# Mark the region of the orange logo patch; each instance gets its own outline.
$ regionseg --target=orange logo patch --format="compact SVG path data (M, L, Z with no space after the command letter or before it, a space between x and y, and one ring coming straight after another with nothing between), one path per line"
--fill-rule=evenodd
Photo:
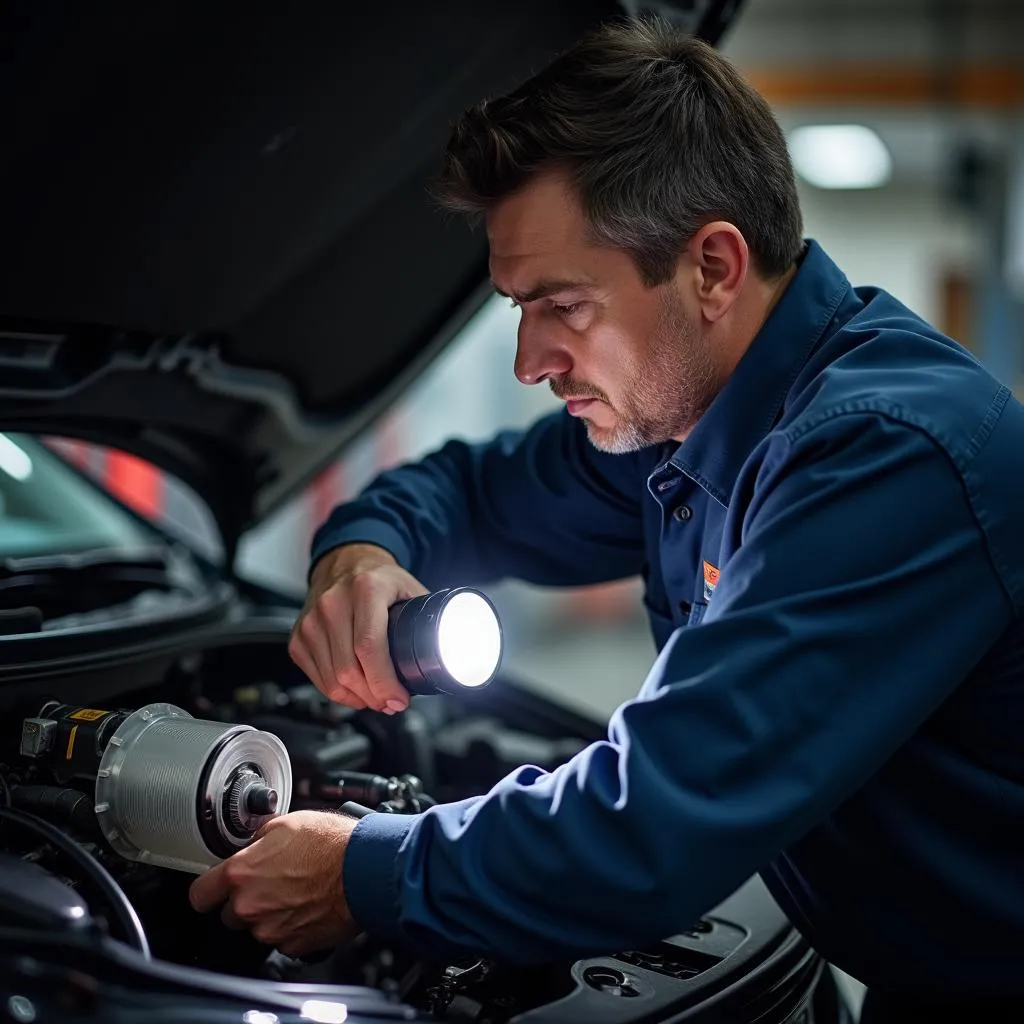
M719 580L720 570L705 560L703 561L704 591L704 598L706 601L710 600L713 594Z

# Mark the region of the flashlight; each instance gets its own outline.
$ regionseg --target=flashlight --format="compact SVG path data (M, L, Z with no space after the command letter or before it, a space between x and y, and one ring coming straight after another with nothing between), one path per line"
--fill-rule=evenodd
M491 682L497 672L502 655L503 643L500 621L492 603L479 591L469 588L457 588L439 591L395 604L389 610L388 639L391 654L398 678L411 693L423 695L441 692L455 694L468 689L479 689Z

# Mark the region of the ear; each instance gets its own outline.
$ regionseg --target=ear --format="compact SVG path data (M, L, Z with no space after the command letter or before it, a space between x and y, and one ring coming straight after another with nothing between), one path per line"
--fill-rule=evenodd
M695 272L696 298L704 317L711 322L717 321L729 311L741 293L750 265L749 249L743 235L736 226L726 221L714 221L701 228L692 238L687 248L692 268Z

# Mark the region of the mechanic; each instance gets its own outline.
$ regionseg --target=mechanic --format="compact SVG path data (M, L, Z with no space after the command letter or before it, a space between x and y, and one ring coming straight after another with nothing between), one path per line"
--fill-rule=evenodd
M513 578L566 587L641 575L659 654L638 695L612 714L607 736L550 774L525 766L483 796L409 815L295 812L272 821L252 846L193 882L192 902L292 954L338 942L364 929L437 958L474 952L525 964L643 946L686 927L757 873L816 950L870 987L864 1019L926 1020L931 1007L1024 999L1024 483L1024 408L975 359L881 289L852 286L818 244L805 238L786 141L767 104L715 50L655 21L629 21L597 30L516 91L467 111L455 125L436 191L447 207L485 220L494 286L521 309L514 373L525 384L547 383L567 408L479 446L453 441L421 461L383 473L354 501L336 509L315 537L308 599L293 632L290 655L327 696L345 705L400 714L410 699L394 676L385 639L388 606L432 588Z

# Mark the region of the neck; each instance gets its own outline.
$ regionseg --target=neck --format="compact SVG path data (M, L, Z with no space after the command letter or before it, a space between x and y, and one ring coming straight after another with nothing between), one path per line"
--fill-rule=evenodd
M719 343L713 346L714 351L720 353L719 378L723 383L733 372L785 292L796 273L797 267L795 263L781 277L767 280L754 276L737 302L727 323L721 322L722 337Z
M797 265L793 264L781 277L770 280L752 277L731 311L727 320L720 321L705 338L709 362L710 375L714 382L708 397L709 403L730 377L785 292L797 271ZM685 440L696 421L687 430L673 439L681 443Z

